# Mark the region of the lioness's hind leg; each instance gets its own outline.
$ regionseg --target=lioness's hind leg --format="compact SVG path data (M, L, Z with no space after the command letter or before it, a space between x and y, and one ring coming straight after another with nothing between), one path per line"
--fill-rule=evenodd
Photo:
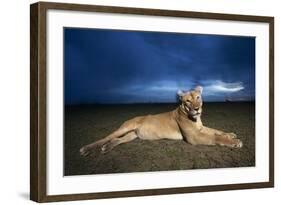
M115 138L110 141L102 146L101 151L103 153L105 153L111 150L116 146L120 144L129 142L137 138L138 137L136 133L135 132L135 131L127 133L125 136L119 138Z
M143 117L136 117L136 118L129 120L122 124L119 129L118 129L106 137L99 140L93 143L83 146L80 150L80 154L83 156L87 156L91 154L95 148L98 148L102 146L113 139L120 137L136 129L138 126L142 118Z
M97 148L98 148L109 141L122 135L126 133L126 128L119 128L119 129L115 131L106 137L99 140L93 143L83 146L80 150L80 154L83 156L87 156L91 154Z

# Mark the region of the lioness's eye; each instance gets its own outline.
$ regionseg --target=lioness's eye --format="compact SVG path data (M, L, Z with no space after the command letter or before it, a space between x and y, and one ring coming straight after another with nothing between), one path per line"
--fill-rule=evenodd
M200 99L200 96L197 96L197 99Z
M190 100L186 100L186 103L189 104L192 102Z

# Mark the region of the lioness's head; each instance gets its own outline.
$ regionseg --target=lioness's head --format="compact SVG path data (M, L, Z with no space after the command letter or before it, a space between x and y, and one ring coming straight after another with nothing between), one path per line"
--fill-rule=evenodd
M202 107L203 103L201 95L202 95L203 88L200 86L196 86L195 89L185 92L181 91L181 90L177 93L179 97L181 103L180 108L184 113L188 115L188 117L194 120L196 120L199 115L200 117L200 115L202 111Z

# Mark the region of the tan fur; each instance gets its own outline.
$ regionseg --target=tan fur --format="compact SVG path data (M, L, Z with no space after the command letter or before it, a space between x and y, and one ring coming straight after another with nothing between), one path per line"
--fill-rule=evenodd
M85 156L91 153L95 147L101 147L101 152L104 153L110 150L120 144L129 142L137 138L144 140L173 139L171 140L183 140L193 145L219 145L231 147L241 148L242 144L241 140L237 139L235 133L228 133L218 130L206 127L202 124L201 117L203 102L201 96L203 88L198 85L195 89L188 92L180 92L178 93L181 103L179 107L173 111L154 115L140 116L127 121L117 130L104 138L91 144L85 146L80 149L81 155Z

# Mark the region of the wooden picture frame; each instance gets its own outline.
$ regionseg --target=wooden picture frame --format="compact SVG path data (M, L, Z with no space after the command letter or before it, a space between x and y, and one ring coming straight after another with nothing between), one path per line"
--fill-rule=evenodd
M51 202L56 201L79 200L107 198L141 196L167 194L173 194L197 192L203 192L229 190L245 189L274 187L274 17L226 14L180 11L117 7L88 5L40 2L30 5L30 87L30 180L30 199L37 202ZM167 17L189 18L244 22L251 22L264 23L269 25L269 102L269 132L267 137L269 138L269 180L261 182L230 184L184 187L135 190L123 191L115 191L92 193L81 193L52 195L48 195L47 190L47 133L47 122L46 118L48 110L47 107L47 56L47 10L79 11L82 12L97 12L117 14L125 14Z

